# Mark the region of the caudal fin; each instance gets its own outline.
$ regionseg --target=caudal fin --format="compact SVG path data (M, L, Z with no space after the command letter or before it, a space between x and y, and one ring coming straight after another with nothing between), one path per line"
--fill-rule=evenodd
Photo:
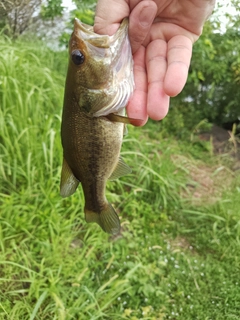
M104 231L111 234L115 234L119 233L120 229L120 223L119 218L116 212L109 202L108 204L107 202L105 209L99 213L88 210L85 207L85 216L86 222L95 222L99 224L103 230Z

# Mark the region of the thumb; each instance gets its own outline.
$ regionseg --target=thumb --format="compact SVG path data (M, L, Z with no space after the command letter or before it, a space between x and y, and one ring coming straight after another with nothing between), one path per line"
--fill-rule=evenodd
M124 0L115 1L105 0L99 0L97 4L95 19L94 24L94 32L101 34L113 35L117 30L119 28L120 24L124 18L129 16L129 11L130 13L129 7L126 1Z

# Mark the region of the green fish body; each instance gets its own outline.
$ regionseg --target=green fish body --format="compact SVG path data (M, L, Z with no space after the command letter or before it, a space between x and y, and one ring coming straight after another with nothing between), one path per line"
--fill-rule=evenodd
M119 233L120 227L120 222L117 214L106 198L105 192L107 180L115 179L130 172L130 168L126 165L120 157L120 152L124 131L124 123L129 123L128 119L123 116L125 107L133 91L134 83L132 69L132 58L128 34L128 21L125 19L116 33L112 36L101 36L94 33L91 27L83 24L75 18L74 30L69 43L69 66L66 80L61 132L63 151L63 162L60 188L60 192L63 197L71 196L81 182L85 199L85 221L98 223L104 231L113 234Z

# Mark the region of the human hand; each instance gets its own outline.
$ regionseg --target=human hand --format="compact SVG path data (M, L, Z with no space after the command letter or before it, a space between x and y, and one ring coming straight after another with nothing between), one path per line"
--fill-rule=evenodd
M142 125L147 122L148 116L155 120L160 120L165 117L168 111L170 98L179 94L182 90L186 82L191 58L193 43L198 39L201 34L204 23L214 8L215 0L98 0L94 26L94 31L100 34L106 34L111 35L115 33L124 17L129 17L129 36L131 44L134 62L134 69L135 89L127 107L127 112L129 117L143 120L135 123L137 125Z

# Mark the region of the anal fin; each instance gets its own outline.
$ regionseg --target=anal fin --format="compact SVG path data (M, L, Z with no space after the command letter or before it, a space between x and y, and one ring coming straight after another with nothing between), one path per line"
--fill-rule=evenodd
M131 173L132 170L131 169L123 160L121 157L120 157L118 162L114 170L109 178L109 180L114 180L118 178L128 174Z
M68 164L64 157L63 159L62 170L61 174L60 191L60 195L63 197L67 197L73 194L76 190L79 184L79 180L77 180L73 174L71 169Z

